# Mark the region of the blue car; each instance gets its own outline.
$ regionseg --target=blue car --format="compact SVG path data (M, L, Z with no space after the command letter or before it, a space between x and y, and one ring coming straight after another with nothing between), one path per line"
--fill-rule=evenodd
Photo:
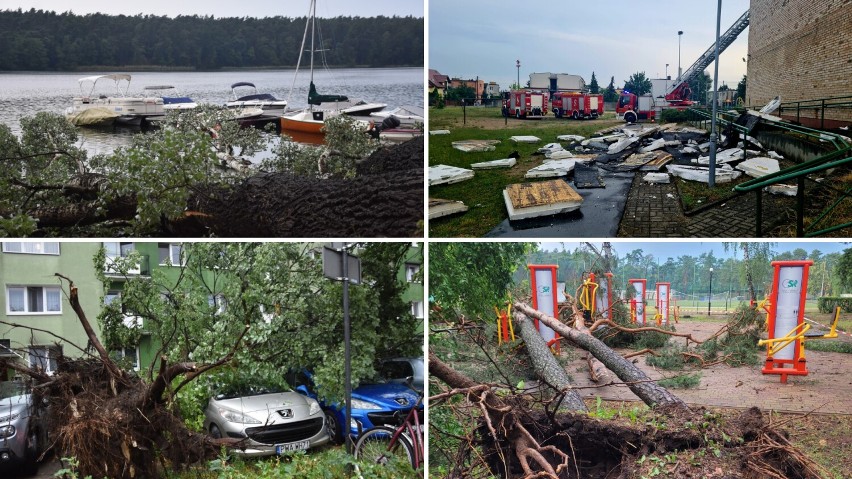
M417 393L404 384L385 382L383 383L362 383L356 388L352 390L352 404L350 428L350 434L356 439L359 432L381 425L387 425L396 426L418 401ZM320 401L320 405L326 414L328 430L332 440L337 443L344 442L343 429L341 425L345 423L345 403L330 404ZM312 375L309 370L289 371L286 377L288 382L295 390L312 398L318 399ZM419 414L421 422L423 417L423 407L421 403Z

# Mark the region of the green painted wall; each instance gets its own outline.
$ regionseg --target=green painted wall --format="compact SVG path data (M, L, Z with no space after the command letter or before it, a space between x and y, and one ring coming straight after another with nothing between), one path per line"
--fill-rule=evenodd
M426 304L424 300L424 290L423 281L424 275L422 269L423 265L424 247L423 243L412 243L408 250L405 260L405 263L398 273L398 279L402 281L407 281L407 273L408 265L416 265L420 270L416 281L408 281L408 287L402 296L404 301L408 303L419 302L421 315L425 319L425 313ZM424 320L419 323L417 333L422 334L424 330Z
M74 243L64 242L59 245L59 255L28 254L4 252L0 253L0 285L2 289L0 296L0 316L4 322L25 325L49 331L83 348L87 346L87 337L68 301L68 282L62 283L54 274L59 273L73 280L77 287L81 304L93 326L98 329L96 318L101 305L102 286L95 273L93 259L100 245L95 243ZM62 286L61 313L22 314L9 312L7 287L24 285L50 287ZM25 357L26 349L31 345L51 346L60 340L48 333L12 327L7 324L0 324L0 338L9 339L12 347ZM74 357L83 354L72 346L65 344L62 351L65 355Z

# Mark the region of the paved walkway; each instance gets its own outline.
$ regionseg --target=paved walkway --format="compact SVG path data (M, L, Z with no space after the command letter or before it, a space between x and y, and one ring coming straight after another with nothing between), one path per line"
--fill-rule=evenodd
M764 410L773 410L789 412L810 412L840 414L852 414L852 375L848 372L852 365L852 354L809 351L806 355L809 374L801 377L789 376L787 384L782 384L778 375L762 375L762 366L732 368L726 365L719 365L701 370L701 381L698 388L672 391L689 404L719 407L730 407L743 408L756 406ZM638 401L637 397L625 386L607 386L579 390L584 397L599 396L606 400ZM579 387L594 386L588 375L584 352L580 351L577 359L567 364L566 369L573 379L574 384ZM694 322L682 321L677 327L677 331L693 333L698 339L708 337L724 323ZM647 365L643 356L637 359L636 364L652 378L657 379L697 372L692 370L676 371L663 371Z
M674 184L652 184L641 181L642 175L637 173L631 185L624 211L619 226L618 237L755 237L756 207L756 195L752 193L733 198L726 202L690 216L685 215L681 205L679 192ZM794 198L780 197L763 193L763 236L772 236L780 233L776 228L781 224L789 224L788 211L793 207Z

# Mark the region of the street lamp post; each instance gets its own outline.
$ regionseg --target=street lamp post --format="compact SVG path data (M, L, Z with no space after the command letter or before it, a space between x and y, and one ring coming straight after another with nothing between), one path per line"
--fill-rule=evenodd
M695 310L696 314L697 314L697 295L696 288L697 284L696 277L696 271L697 263L694 263L693 268L692 284L693 306Z
M678 31L678 81L680 80L681 76L681 39L683 32L684 31Z
M519 90L520 88L520 82L519 77L520 79L519 72L521 64L519 58L517 61L516 59L517 77L517 86Z
M708 308L708 316L712 315L711 314L711 310L712 292L712 285L713 273L714 269L711 267L709 270L710 274L709 281L709 287Z

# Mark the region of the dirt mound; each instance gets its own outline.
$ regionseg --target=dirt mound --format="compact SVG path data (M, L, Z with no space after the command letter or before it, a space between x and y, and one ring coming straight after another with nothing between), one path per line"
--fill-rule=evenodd
M299 177L284 173L269 173L253 176L230 190L216 188L195 197L190 203L190 209L200 212L185 221L169 225L169 232L174 235L237 237L409 237L421 235L423 215L423 140L418 139L388 148L383 148L364 160L358 167L359 176L353 179L327 180Z

